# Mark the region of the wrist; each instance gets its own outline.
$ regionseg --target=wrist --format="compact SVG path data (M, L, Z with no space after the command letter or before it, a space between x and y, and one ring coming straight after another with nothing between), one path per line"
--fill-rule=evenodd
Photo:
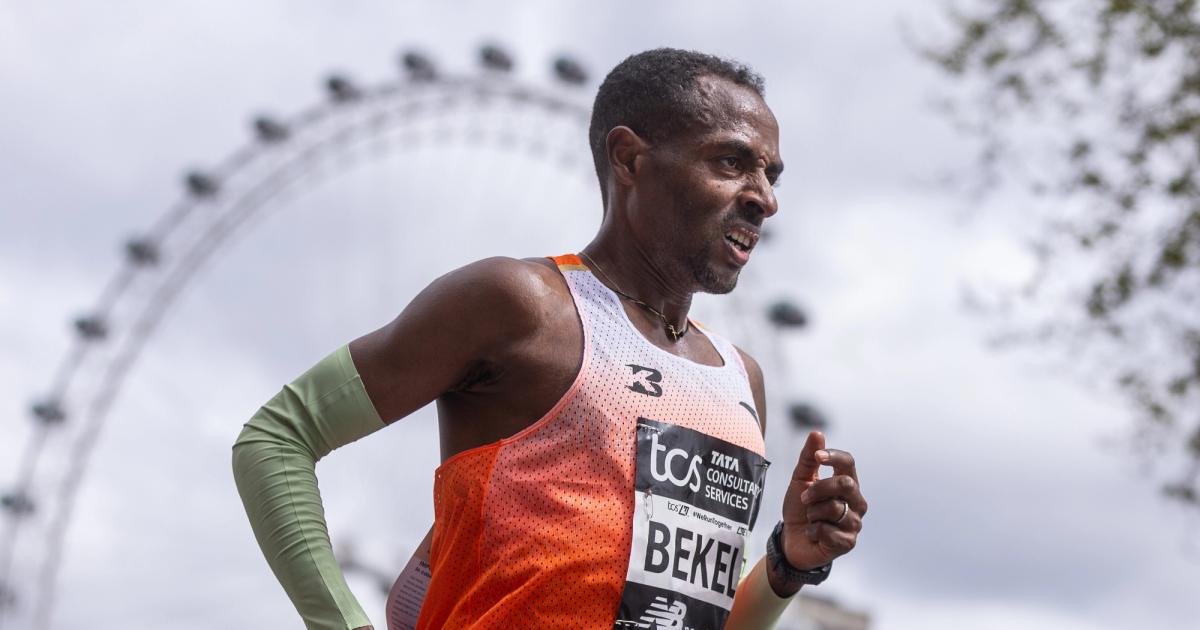
M790 582L771 562L767 562L766 567L766 577L771 590L777 597L784 599L789 599L799 592L803 585L802 584Z
M795 595L803 585L818 585L827 578L831 569L831 563L811 569L801 569L794 566L788 561L784 552L783 536L784 526L782 520L775 527L768 539L766 565L768 581L773 591L780 597L786 598Z

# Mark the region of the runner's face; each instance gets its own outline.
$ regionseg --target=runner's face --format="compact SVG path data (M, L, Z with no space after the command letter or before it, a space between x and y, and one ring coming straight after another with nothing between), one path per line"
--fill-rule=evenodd
M763 222L778 210L773 186L783 168L778 149L778 125L768 106L753 90L722 79L703 77L696 82L703 104L704 119L694 127L649 149L650 167L644 171L645 207L651 208L661 250L680 274L694 282L694 290L723 294L732 290L758 239Z

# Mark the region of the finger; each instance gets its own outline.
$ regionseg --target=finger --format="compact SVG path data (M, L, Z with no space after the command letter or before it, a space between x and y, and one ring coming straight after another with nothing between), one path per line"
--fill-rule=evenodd
M810 540L814 541L818 546L835 556L842 555L853 549L856 543L857 534L839 529L823 521L809 525L807 533Z
M862 517L854 511L844 499L831 499L813 505L806 510L807 521L811 523L820 522L826 522L840 529L853 532L862 531Z
M807 505L812 505L822 501L835 498L846 500L852 510L861 515L866 514L867 504L858 487L857 481L848 475L836 475L815 482L801 494L801 502Z
M833 467L835 474L846 475L851 477L858 481L854 458L850 453L842 450L834 449L824 449L816 455L821 464Z
M825 448L825 439L823 433L816 431L810 432L802 449L792 477L793 481L812 481L817 479L820 464L815 454Z

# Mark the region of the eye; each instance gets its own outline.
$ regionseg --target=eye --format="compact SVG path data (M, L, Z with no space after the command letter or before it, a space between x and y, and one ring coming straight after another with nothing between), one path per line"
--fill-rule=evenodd
M740 163L740 159L736 156L727 156L719 158L719 161L722 166L732 169L737 169Z

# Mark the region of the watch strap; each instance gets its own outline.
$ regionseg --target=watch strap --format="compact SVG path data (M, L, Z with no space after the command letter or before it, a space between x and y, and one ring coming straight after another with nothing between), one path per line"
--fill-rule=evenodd
M782 535L784 523L780 520L773 530L767 541L767 558L769 570L782 580L787 586L789 591L798 591L802 585L816 585L822 583L830 574L832 563L807 570L798 569L788 562L782 548Z

